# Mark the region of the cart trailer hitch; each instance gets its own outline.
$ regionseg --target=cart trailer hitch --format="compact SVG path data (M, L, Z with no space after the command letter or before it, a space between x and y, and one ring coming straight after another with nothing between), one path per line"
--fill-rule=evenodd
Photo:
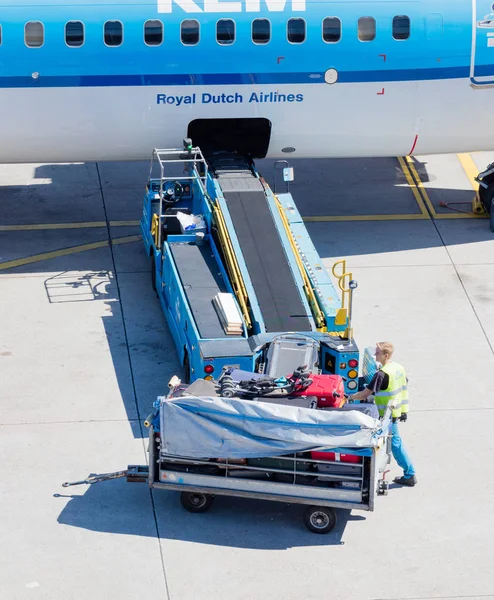
M126 477L128 482L146 482L148 478L149 472L148 466L136 465L129 465L126 470L103 474L99 474L91 476L83 480L72 482L64 482L61 487L67 487L86 484L89 485L104 481Z

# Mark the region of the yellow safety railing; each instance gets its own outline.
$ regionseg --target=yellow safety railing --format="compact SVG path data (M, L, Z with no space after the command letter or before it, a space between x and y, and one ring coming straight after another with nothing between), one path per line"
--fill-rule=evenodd
M299 251L291 230L289 222L284 210L284 209L276 195L275 197L276 203L286 232L301 275L303 280L303 288L314 317L318 331L327 332L325 316L320 307L318 300L306 271L305 267L300 257Z
M158 214L154 213L153 214L151 224L151 235L153 236L155 245L158 249L159 239L159 226L160 220Z
M346 271L346 260L342 260L335 262L332 268L332 273L337 280L339 288L342 293L342 307L337 312L335 319L335 325L347 325L347 328L344 333L344 337L351 339L353 335L353 331L351 327L351 317L353 297L353 290L350 286L350 283L353 279L352 273ZM341 264L341 272L336 271ZM348 279L348 287L345 285Z
M240 306L245 323L249 331L252 327L252 321L250 316L248 295L233 247L224 219L221 209L217 200L213 208L213 212L220 242L224 253L226 264L232 286Z

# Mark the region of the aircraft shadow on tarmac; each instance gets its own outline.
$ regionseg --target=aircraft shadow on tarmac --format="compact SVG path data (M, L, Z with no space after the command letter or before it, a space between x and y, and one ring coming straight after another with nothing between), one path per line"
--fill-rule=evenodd
M311 546L344 545L343 535L348 522L365 520L364 514L337 509L337 525L333 531L323 536L308 532L302 520L306 507L302 505L220 496L216 497L210 509L203 514L190 514L181 507L178 492L156 490L152 492L154 511L150 493L145 484L128 484L122 479L90 485L83 494L81 488L72 488L54 495L54 502L69 499L57 520L61 524L98 532L155 537L165 540L179 540L221 546L260 549L282 549L300 546Z
M104 247L57 257L9 269L4 273L50 273L43 283L49 303L104 302L109 309L102 319L119 389L134 437L143 437L141 422L150 411L155 398L166 391L166 384L172 375L183 376L183 370L159 303L151 287L149 260L140 241ZM0 224L74 222L137 220L141 215L143 190L149 164L137 162L76 165L44 165L36 167L36 178L52 184L0 187L0 201L4 209ZM352 206L351 212L373 214L372 196L395 198L409 203L412 208L415 201L395 158L390 159L291 161L296 167L296 181L289 187L302 214L338 214L338 205L358 201L358 206ZM348 256L350 268L353 256L376 254L471 243L492 240L487 221L471 219L443 221L435 228L432 220L308 223L308 230L321 257L329 264L335 256ZM108 240L107 227L98 228L42 231L19 231L4 233L7 261L42 252ZM437 191L445 202L471 201L473 191L445 189ZM139 234L138 226L109 228L112 238ZM259 162L259 169L273 186L274 180L274 161ZM423 181L434 178L427 173L427 165L415 162ZM278 192L285 190L278 177Z

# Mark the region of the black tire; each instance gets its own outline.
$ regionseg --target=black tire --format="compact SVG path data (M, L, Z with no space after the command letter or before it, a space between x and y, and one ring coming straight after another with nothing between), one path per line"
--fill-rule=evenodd
M304 521L307 528L312 532L320 534L324 534L328 533L336 526L337 520L335 512L329 507L310 506L307 509L304 516Z
M186 384L190 384L191 382L191 370L189 356L187 351L185 351L184 362L183 361L184 371L184 383Z
M490 229L494 234L494 198L491 199L490 208ZM492 187L492 192L494 192L494 186L493 184ZM494 195L494 193L493 194L490 195Z
M485 199L486 191L487 191L483 186L479 185L478 192L479 199L483 205L485 210L487 210L487 207L485 205Z
M389 483L387 481L383 480L379 480L378 484L377 493L379 495L383 496L388 494L389 487Z
M180 498L181 503L184 508L188 511L194 513L201 513L207 511L213 502L214 500L214 496L197 492L182 492Z
M152 287L155 292L157 291L156 280L156 275L155 260L154 255L151 255L151 281Z

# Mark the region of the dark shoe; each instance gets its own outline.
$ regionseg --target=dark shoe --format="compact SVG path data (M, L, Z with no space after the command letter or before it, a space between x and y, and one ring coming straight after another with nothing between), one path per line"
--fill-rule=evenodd
M406 479L404 476L400 477L397 477L393 480L396 484L404 486L412 487L416 485L417 484L417 480L415 476L415 475L412 476Z

